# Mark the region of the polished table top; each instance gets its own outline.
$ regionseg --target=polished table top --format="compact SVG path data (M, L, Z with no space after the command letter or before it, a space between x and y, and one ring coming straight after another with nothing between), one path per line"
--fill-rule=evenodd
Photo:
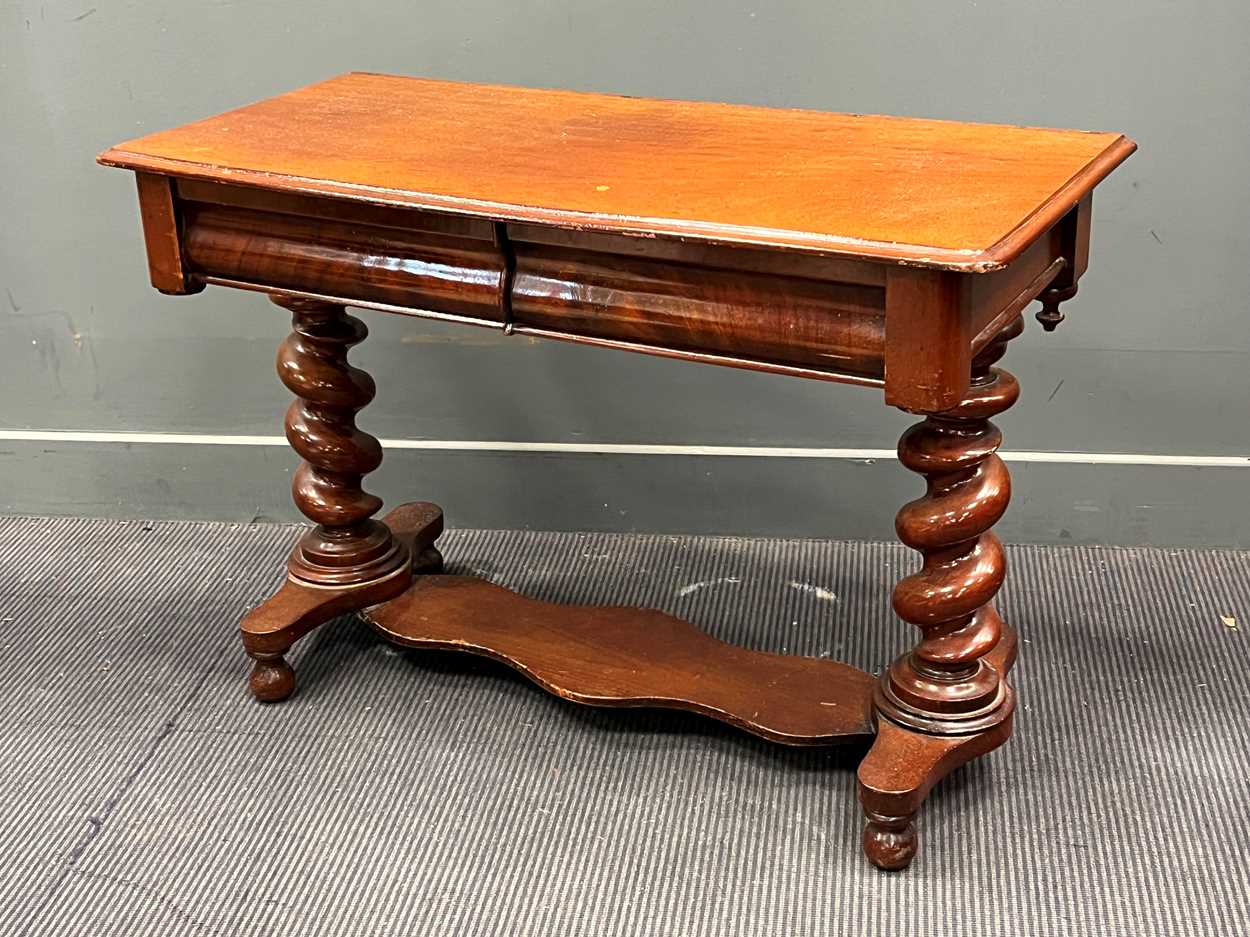
M774 248L969 272L996 271L1014 260L1135 149L1133 141L1116 134L650 99L351 73L188 125L119 144L100 157L106 164L155 173L433 210L506 221Z

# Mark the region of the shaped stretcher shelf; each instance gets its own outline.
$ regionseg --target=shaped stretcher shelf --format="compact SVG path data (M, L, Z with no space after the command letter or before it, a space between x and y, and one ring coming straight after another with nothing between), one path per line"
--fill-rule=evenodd
M812 745L851 741L873 735L872 696L875 679L865 672L836 661L752 651L719 640L680 619L656 610L552 604L528 598L486 581L468 576L420 575L400 597L366 610L362 615L390 640L405 646L466 651L502 661L563 699L590 705L612 707L657 707L687 710L709 716L775 742L796 745Z

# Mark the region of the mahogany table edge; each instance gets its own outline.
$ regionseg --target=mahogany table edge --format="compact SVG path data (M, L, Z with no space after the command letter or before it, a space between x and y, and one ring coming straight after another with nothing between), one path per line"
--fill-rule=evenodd
M1006 269L1039 236L1064 217L1077 201L1068 197L1069 192L1089 191L1137 149L1136 142L1120 134L1084 171L1068 181L1054 196L989 247L973 250L959 250L927 245L809 235L797 231L740 229L728 224L709 229L657 217L626 217L538 207L502 204L431 193L407 193L356 185L344 186L321 180L250 170L230 169L231 185L311 196L326 196L369 205L408 208L506 223L539 224L572 230L591 230L637 237L663 236L713 245L786 250L852 260L892 261L902 265L961 273L986 273ZM223 167L129 151L122 146L111 147L96 156L99 164L143 174L219 182Z
M747 242L728 227L703 232L547 210L506 211L418 196L339 190L332 184L109 150L99 162L135 170L151 281L162 293L190 294L212 284L263 292L292 313L293 330L278 352L278 374L296 398L286 416L287 437L304 460L292 483L296 504L314 524L291 553L286 584L240 623L244 647L255 663L249 685L260 701L281 701L294 690L294 674L284 656L297 639L334 616L357 611L385 637L402 645L463 650L502 660L563 699L599 706L663 706L697 712L791 746L873 740L858 772L868 858L883 869L903 869L917 852L913 818L931 787L955 767L1004 743L1011 731L1016 698L1006 679L1016 655L1016 637L990 604L1006 573L1001 544L989 530L1006 509L1011 487L992 418L1015 402L1019 386L996 362L1023 328L1023 309L1040 298L1039 322L1053 330L1088 264L1092 188L1136 148L1122 135L989 250L954 257L905 245L836 244L826 237ZM901 579L893 594L894 610L922 631L921 641L876 679L849 665L822 659L767 654L725 644L675 617L655 610L561 606L535 601L473 577L444 575L436 542L444 527L441 509L424 502L405 504L375 521L381 502L360 484L382 461L379 441L355 427L355 414L375 396L373 379L347 362L347 350L368 334L346 305L498 328L504 331L883 389L886 402L924 417L899 440L899 460L926 479L927 493L901 508L896 523L900 538L924 557L923 569Z

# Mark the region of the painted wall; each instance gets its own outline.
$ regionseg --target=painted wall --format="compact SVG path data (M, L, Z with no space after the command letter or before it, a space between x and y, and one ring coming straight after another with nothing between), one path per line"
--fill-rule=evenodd
M1250 6L1240 2L1059 2L1055 0L839 2L436 2L285 0L211 3L8 0L0 10L0 384L0 511L227 518L294 517L285 486L295 460L281 447L229 445L229 436L279 436L287 395L272 373L272 354L287 328L282 313L260 298L213 288L196 297L163 298L147 286L132 180L92 164L96 152L119 140L196 118L351 69L672 97L1125 131L1142 147L1097 193L1091 269L1059 332L1045 337L1036 326L1014 344L1006 363L1021 379L1025 397L1001 422L1011 451L1141 455L1145 464L1014 462L1017 496L1001 532L1015 541L1234 544L1250 541L1250 419L1250 267L1246 220L1250 215ZM897 504L918 492L919 481L882 456L909 420L869 391L521 339L364 312L375 337L355 352L355 361L380 376L381 393L360 422L378 436L409 440L635 444L679 447L651 455L403 449L392 453L371 486L391 503L413 496L441 499L456 525L672 530L889 538ZM90 443L30 438L29 430L206 434L225 444ZM788 459L777 447L861 449L860 458ZM689 454L687 446L752 447L756 456Z

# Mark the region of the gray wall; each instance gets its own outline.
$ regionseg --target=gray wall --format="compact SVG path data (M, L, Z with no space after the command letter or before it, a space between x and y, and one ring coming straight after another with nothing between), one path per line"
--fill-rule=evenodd
M1250 453L1247 223L1250 213L1250 7L1241 0L1185 4L1158 0L950 2L581 2L261 0L212 3L9 0L0 12L0 429L278 435L287 397L271 371L274 348L287 329L282 313L259 297L216 289L185 299L164 298L147 287L133 185L127 175L91 163L107 145L352 69L660 96L1126 131L1142 146L1096 196L1092 265L1064 327L1051 337L1032 327L1007 358L1026 394L1002 421L1010 449L1232 457ZM354 358L381 377L381 395L361 420L376 435L395 438L890 449L909 418L886 410L877 392L545 343L364 312L375 337ZM391 503L415 495L443 500L453 524L890 537L892 512L919 484L890 461L665 455L514 454L404 450L391 454L372 486ZM225 518L294 517L284 484L294 460L283 448L7 440L0 440L0 507L2 511ZM1244 467L1016 463L1017 497L1001 530L1013 540L1247 544L1250 474Z

